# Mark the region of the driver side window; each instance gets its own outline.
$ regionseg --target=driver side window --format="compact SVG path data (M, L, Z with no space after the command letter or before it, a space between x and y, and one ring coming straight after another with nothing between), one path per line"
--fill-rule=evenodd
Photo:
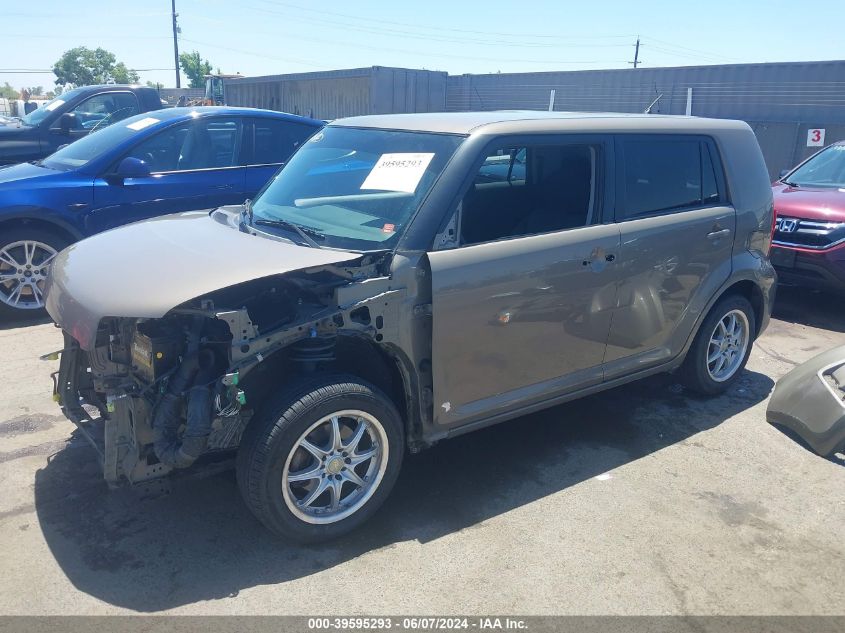
M235 119L212 118L200 120L171 127L140 143L125 156L144 160L150 167L151 172L155 173L231 167L237 165L237 155L239 150L241 122Z
M100 128L139 113L137 99L134 94L125 92L118 93L104 93L93 96L75 107L72 111L76 116L78 129L90 130L96 127Z

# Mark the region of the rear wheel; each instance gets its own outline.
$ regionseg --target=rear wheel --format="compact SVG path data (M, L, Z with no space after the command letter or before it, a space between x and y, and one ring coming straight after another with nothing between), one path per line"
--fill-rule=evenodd
M747 362L756 335L754 310L749 301L740 295L731 295L722 299L715 305L702 323L684 362L682 370L684 382L690 389L706 395L715 395L726 391L736 380Z
M376 388L354 377L334 375L316 379L270 401L256 416L245 433L238 455L237 474L241 492L251 511L270 529L283 537L301 542L315 542L337 537L355 528L368 519L387 497L398 475L404 451L404 436L401 418L391 400Z
M7 231L0 238L0 318L6 320L19 319L43 315L44 301L44 288L50 264L59 251L68 245L67 239L46 230L21 227Z

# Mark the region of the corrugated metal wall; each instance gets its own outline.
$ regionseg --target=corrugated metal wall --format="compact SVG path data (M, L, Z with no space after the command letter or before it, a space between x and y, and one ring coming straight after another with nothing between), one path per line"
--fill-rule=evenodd
M323 119L333 119L342 117L377 113L442 111L445 107L447 74L440 72L382 67L245 78L225 81L226 104L271 109Z
M692 89L691 113L697 116L740 119L748 122L756 132L772 177L819 149L806 147L807 128L826 128L825 143L845 139L845 61L747 64L691 67L449 76L446 107L450 111L517 109L548 109L551 90L555 91L554 110L642 112L660 95L652 111L657 113L686 114L688 89Z
M652 110L656 113L686 114L688 90L692 89L691 114L698 116L746 120L756 131L772 178L816 150L805 145L807 128L826 128L826 144L845 138L845 61L831 61L686 67L449 76L442 72L382 67L246 78L226 81L226 103L284 111L325 119L367 114L418 112L517 109L548 109L551 90L555 91L554 110L642 112L659 96Z
M555 110L641 112L659 95L663 95L654 111L673 114L685 114L688 88L692 88L693 115L711 117L779 121L814 120L845 123L845 61L826 62L750 64L665 68L449 76L446 109L454 111L515 109L548 109L550 90L555 89Z

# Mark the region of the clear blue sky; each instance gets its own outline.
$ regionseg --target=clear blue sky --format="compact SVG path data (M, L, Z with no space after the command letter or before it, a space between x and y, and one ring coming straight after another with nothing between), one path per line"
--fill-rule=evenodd
M181 30L180 51L197 50L224 72L258 75L383 65L443 70L453 74L628 67L637 34L641 37L640 58L644 67L743 62L827 60L845 58L842 33L845 4L840 0L819 0L812 2L745 0L670 1L568 0L436 0L414 1L358 0L354 2L293 0L176 0ZM27 3L6 0L0 10L0 85L52 87L53 74L13 73L9 70L49 69L65 50L79 45L107 48L131 68L141 69L141 81L161 82L165 87L175 86L169 0L43 0Z

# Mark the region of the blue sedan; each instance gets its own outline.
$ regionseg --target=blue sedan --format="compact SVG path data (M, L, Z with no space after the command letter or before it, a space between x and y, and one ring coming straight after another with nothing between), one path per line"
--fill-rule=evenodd
M124 224L160 215L240 203L256 194L303 141L323 126L323 122L284 113L244 108L204 107L168 109L136 115L94 133L60 149L41 161L0 168L0 317L18 316L43 307L43 286L49 262L59 250L79 239Z

